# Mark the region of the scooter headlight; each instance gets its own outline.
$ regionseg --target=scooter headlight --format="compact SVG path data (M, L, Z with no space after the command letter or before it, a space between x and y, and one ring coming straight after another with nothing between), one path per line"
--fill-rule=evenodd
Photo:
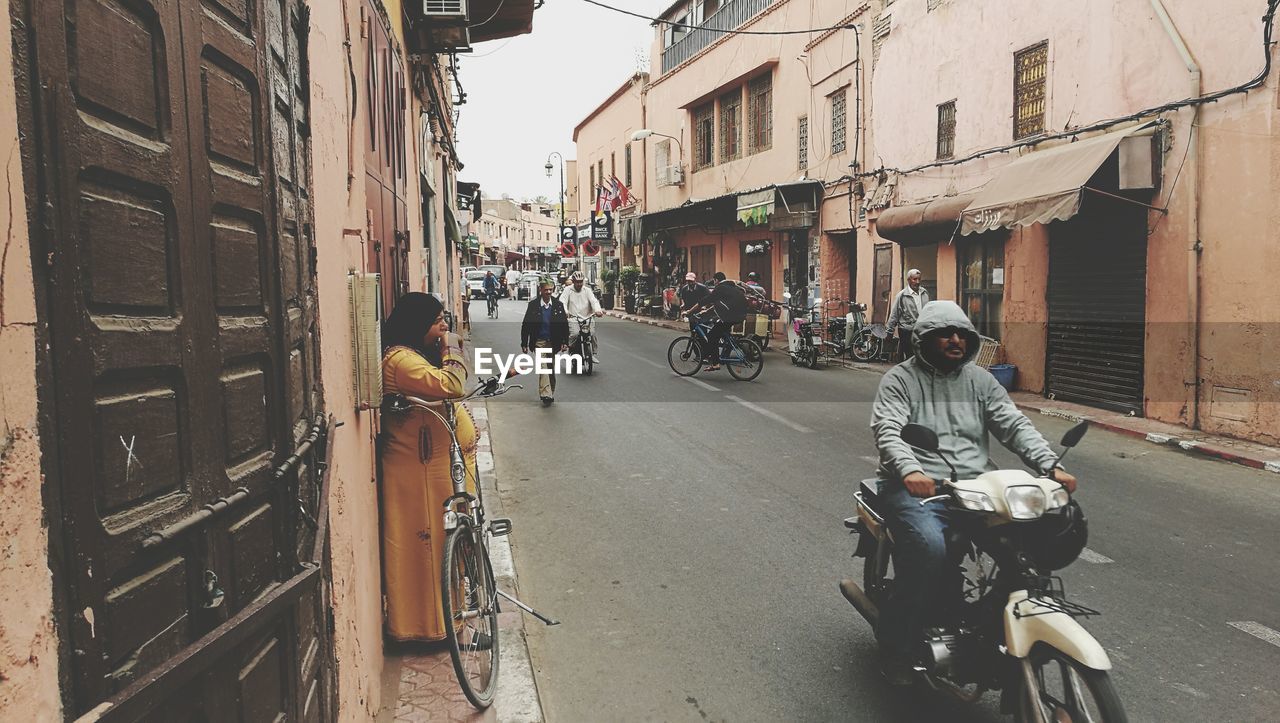
M989 496L985 493L967 490L960 490L958 489L954 491L955 496L964 508L972 511L995 512L995 507Z
M1011 517L1016 520L1032 520L1040 518L1046 510L1047 502L1045 492L1037 485L1020 485L1008 487L1005 492L1005 498L1009 508Z
M1052 511L1058 509L1067 505L1070 500L1070 496L1065 488L1060 488L1050 493L1048 504L1048 510Z

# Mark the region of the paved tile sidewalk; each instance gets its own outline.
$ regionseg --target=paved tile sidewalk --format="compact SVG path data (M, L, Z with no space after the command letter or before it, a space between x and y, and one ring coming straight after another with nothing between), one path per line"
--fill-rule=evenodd
M1051 400L1029 392L1013 392L1011 396L1019 408L1047 415L1079 420L1087 418L1092 424L1108 430L1145 439L1152 443L1175 447L1189 453L1239 464L1280 474L1280 448L1228 437L1212 435L1185 427L1098 409L1082 405ZM617 318L680 331L688 330L683 323L638 316L619 311L606 312ZM889 364L836 361L832 365L860 371L882 374L890 368ZM774 344L768 350L783 353L780 345Z

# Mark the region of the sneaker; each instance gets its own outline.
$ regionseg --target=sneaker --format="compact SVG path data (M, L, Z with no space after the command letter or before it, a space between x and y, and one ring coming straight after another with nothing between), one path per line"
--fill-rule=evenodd
M540 398L542 403L544 407L549 405L553 402L553 398L548 396L544 396Z
M597 364L596 365L600 364L600 360L598 356L593 356L592 359L593 364Z

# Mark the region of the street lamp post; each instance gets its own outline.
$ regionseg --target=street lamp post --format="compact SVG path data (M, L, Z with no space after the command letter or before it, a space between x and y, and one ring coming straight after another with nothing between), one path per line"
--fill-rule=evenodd
M560 229L558 235L562 235L565 227L565 209L564 158L559 152L553 151L548 155L547 161L544 167L547 177L550 179L553 167L550 159L554 156L560 159L559 193ZM558 239L563 243L563 238Z

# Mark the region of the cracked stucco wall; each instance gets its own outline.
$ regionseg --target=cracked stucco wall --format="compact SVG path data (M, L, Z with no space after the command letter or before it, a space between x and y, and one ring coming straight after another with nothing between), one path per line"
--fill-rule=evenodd
M0 157L4 163L6 201L0 206L0 225L7 229L0 252L0 369L4 370L0 378L0 720L52 721L61 719L56 631L53 622L53 603L47 528L44 518L37 419L35 345L35 307L21 157L19 149L9 16L10 0L0 0L0 96Z

